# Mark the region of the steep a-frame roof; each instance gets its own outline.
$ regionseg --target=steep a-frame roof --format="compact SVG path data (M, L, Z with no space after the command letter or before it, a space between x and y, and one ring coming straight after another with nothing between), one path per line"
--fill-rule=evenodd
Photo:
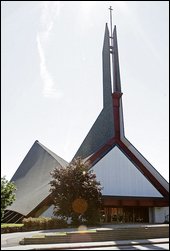
M14 182L17 188L16 193L16 199L12 205L7 208L8 210L13 211L25 216L29 215L32 211L42 203L50 194L49 190L50 188L49 181L50 183L51 177L50 172L57 167L59 168L68 164L67 162L48 149L44 145L37 141L36 140L31 148L22 162L14 175L11 180Z
M159 192L162 196L168 200L169 194L169 184L161 175L126 138L124 132L123 110L122 103L122 98L121 85L119 65L118 49L117 38L116 26L114 26L113 32L110 37L108 28L106 23L104 42L103 49L103 93L104 105L103 109L92 127L74 157L80 156L91 162L91 167L95 166L104 157L116 146L121 150L124 154L136 167L145 177ZM111 81L113 88L113 92L112 94ZM112 82L111 79L111 71L112 73ZM133 183L133 176L132 181Z

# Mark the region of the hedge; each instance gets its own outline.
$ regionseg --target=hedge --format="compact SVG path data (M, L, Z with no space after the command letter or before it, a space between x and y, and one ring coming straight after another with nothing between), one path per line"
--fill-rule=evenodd
M41 230L54 229L67 228L68 226L67 222L66 221L62 219L52 218L44 218L46 217L35 218L29 217L31 218L24 218L22 222L23 224L24 225L20 224L20 226L16 226L16 224L13 224L5 226L1 225L1 234L4 233L22 232L27 231Z
M24 218L22 222L24 225L24 227L23 228L27 230L38 230L51 229L66 228L68 225L66 221L62 219L52 218L44 218L46 217L35 218L29 217L31 218Z

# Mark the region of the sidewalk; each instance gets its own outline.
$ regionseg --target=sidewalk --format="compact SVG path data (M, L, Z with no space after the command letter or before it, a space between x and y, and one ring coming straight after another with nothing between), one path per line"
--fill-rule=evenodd
M54 249L58 250L65 249L83 248L98 247L109 247L124 246L131 245L129 246L144 244L158 244L169 243L169 235L164 237L166 237L166 238L159 236L158 238L156 237L148 238L144 237L143 239L138 239L137 237L134 241L130 238L127 240L103 241L79 242L69 243L47 244L19 245L19 241L26 237L32 237L32 235L40 233L47 233L45 234L56 232L66 232L76 231L78 229L76 228L68 228L66 229L62 229L44 230L25 232L19 232L6 234L2 234L1 237L1 250L41 250ZM109 224L104 224L101 226L96 228L90 227L86 229L107 230L124 228L128 228L131 229L135 227L143 228L144 227L150 228L150 227L154 226L158 228L164 226L168 226L169 228L169 224L157 224L159 225L151 224L119 224L115 225Z
M58 250L67 249L65 250L77 248L102 247L108 247L115 246L113 247L120 246L135 245L152 244L169 243L169 238L159 238L157 239L148 239L142 240L144 239L136 240L129 240L115 241L97 242L91 242L77 243L55 244L27 245L22 245L7 247L1 248L1 250L48 250L53 249Z

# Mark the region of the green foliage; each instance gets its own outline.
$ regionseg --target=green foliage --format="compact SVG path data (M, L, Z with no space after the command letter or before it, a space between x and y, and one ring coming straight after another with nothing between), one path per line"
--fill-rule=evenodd
M4 213L5 209L13 203L15 199L15 192L16 188L13 182L9 182L5 177L1 178L1 222L4 216Z
M67 227L67 222L62 219L53 218L49 218L43 217L35 218L29 217L31 218L24 218L22 221L22 222L24 225L24 229L29 230L39 230L50 229L63 228Z
M23 230L23 224L1 224L1 234L6 233L7 233L22 232Z
M96 176L91 169L90 171L88 162L84 162L81 158L77 158L72 161L66 168L63 167L59 168L55 168L53 172L51 173L52 177L51 185L51 189L54 206L54 214L61 217L65 219L71 219L72 225L78 225L82 224L91 225L95 224L99 222L99 212L101 205L101 189L100 182L96 181Z
M23 227L24 224L20 224L8 223L3 223L2 225L1 223L1 228L6 228L11 227L9 228L19 227Z

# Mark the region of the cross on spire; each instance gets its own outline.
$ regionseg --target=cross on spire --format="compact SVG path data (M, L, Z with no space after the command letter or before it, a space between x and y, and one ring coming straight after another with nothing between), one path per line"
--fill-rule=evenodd
M111 37L110 35L111 41L111 47L112 45L112 10L113 12L112 6L109 7L110 13L110 31Z

